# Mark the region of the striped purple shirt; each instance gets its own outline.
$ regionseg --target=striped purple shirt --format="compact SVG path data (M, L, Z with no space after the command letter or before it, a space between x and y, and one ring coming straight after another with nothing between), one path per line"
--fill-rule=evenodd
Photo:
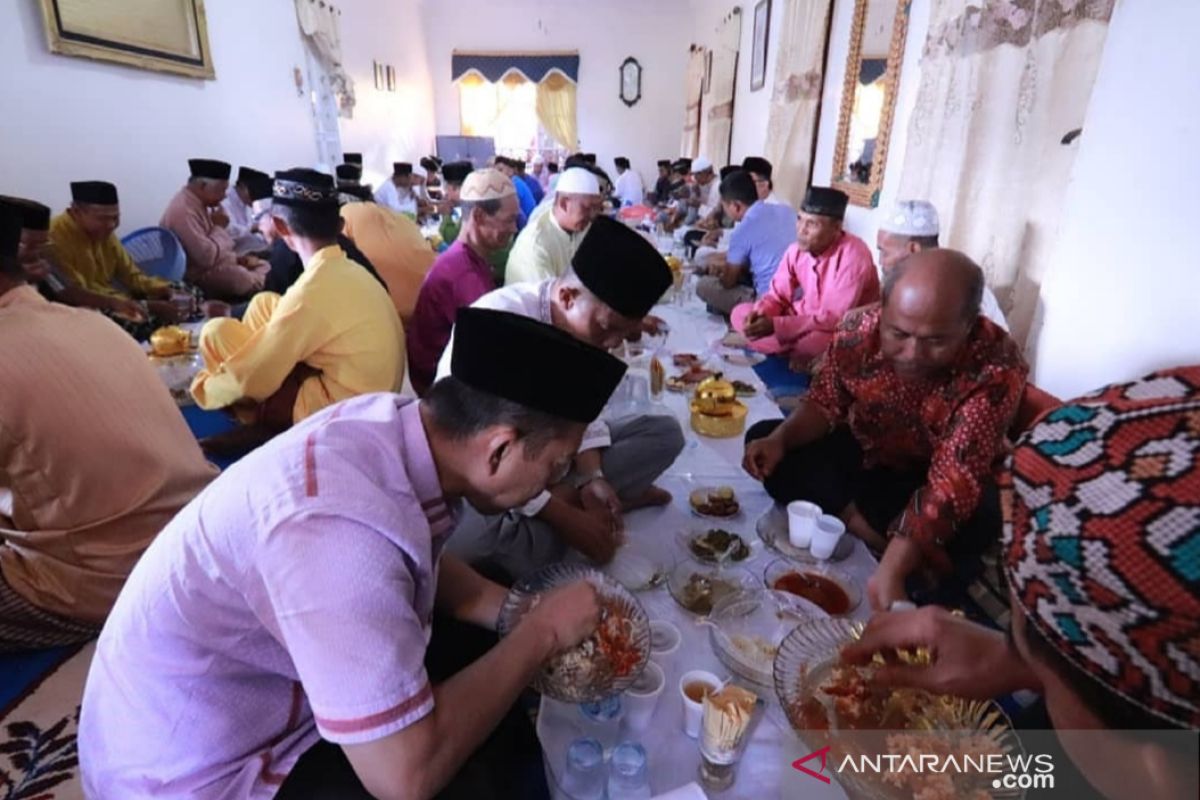
M104 628L86 685L79 734L80 759L87 796L107 798L271 798L300 755L321 738L342 744L374 741L413 724L433 710L433 695L423 664L434 604L438 558L456 520L455 508L443 498L417 404L390 394L370 394L336 404L311 417L237 463L186 506L152 544L134 570Z

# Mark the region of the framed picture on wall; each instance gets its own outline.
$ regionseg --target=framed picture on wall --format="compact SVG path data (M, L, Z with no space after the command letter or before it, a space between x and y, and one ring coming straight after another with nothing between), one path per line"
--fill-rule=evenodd
M770 0L759 0L754 9L754 21L751 72L751 91L762 89L766 82L767 60L767 49L769 33L770 11Z
M102 60L142 69L168 72L194 78L215 79L215 72L208 42L204 0L107 0L103 2L85 2L81 0L39 0L49 49L53 53Z
M708 94L711 88L712 68L713 51L709 48L705 53L705 59L704 72L702 84L702 94Z
M396 89L396 80L394 66L388 65L386 69L387 71L387 90L393 93Z
M380 90L384 88L384 81L382 73L382 67L378 61L373 61L374 83L375 90Z

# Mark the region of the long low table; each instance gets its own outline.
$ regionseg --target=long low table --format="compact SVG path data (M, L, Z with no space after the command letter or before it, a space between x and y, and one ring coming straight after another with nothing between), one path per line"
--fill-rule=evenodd
M675 537L680 530L719 527L734 531L754 545L751 557L741 564L761 585L764 568L777 556L760 542L755 523L773 504L761 485L742 470L743 443L741 437L722 439L703 438L689 428L688 395L665 393L659 412L673 414L684 428L687 443L679 458L658 483L674 495L670 506L633 512L626 517L627 549L669 569L686 556ZM697 780L700 759L697 741L686 736L682 727L683 707L678 687L681 676L692 669L706 670L724 678L731 675L712 650L708 628L697 617L679 606L665 586L637 593L651 620L668 620L681 631L682 643L674 653L652 657L665 673L665 685L649 727L635 733L622 723L621 740L638 740L648 751L651 791L656 795ZM756 728L739 767L734 787L720 794L719 798L833 798L845 796L837 784L825 784L793 770L790 764L810 751L791 731L772 692L764 696L768 709ZM547 778L557 798L567 798L559 783L570 741L589 732L577 706L542 698L537 730L544 752ZM721 319L706 313L700 303L692 301L683 306L663 305L653 311L671 326L665 353L687 352L715 354L714 340L721 335ZM743 509L739 516L719 523L692 515L687 498L693 487L724 484L733 488ZM750 367L723 365L725 376L757 385L760 394L744 400L749 408L747 427L760 420L779 418L781 414ZM864 588L877 563L864 546L856 541L853 553L836 565ZM864 620L869 614L865 597L852 616ZM677 372L666 358L667 374Z

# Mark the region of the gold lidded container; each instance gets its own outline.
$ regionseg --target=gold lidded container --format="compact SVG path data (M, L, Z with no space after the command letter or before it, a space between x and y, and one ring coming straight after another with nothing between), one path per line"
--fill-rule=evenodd
M701 435L717 438L725 438L739 436L744 433L746 418L748 411L747 407L736 398L736 391L731 383L717 375L701 382L697 387L690 405L692 428Z

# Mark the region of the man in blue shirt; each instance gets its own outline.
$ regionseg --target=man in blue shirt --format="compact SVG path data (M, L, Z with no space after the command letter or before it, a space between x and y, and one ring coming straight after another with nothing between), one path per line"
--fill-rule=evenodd
M725 213L735 221L735 227L729 234L729 247L724 259L708 267L709 274L700 280L697 287L697 295L708 304L710 310L727 316L737 304L747 302L768 292L772 278L785 252L796 240L796 218L794 210L785 204L759 200L753 178L745 171L737 170L726 177L720 184L720 196Z
M527 184L518 177L514 159L502 156L497 156L494 163L495 168L505 174L511 180L517 193L520 209L517 223L518 231L523 229L537 204L531 191Z

